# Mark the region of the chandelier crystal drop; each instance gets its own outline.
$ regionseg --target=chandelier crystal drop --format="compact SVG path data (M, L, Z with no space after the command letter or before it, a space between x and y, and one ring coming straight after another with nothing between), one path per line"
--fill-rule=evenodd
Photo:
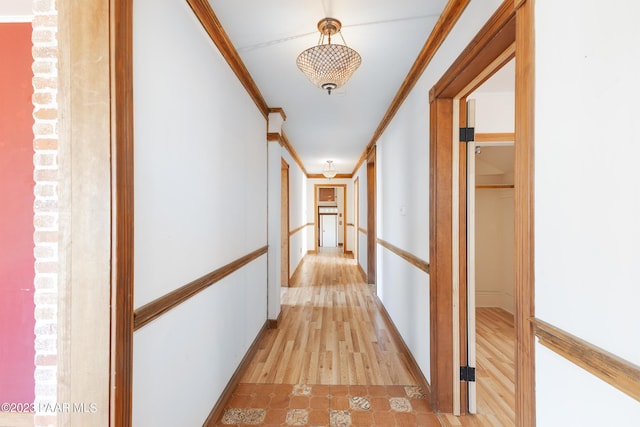
M361 64L361 57L357 52L347 46L340 31L341 23L337 19L325 18L318 23L318 29L321 34L318 45L305 50L297 57L297 66L314 85L327 91L330 96L332 90L342 87L348 80ZM344 44L331 44L333 34L340 34ZM325 37L327 37L328 43L324 44Z

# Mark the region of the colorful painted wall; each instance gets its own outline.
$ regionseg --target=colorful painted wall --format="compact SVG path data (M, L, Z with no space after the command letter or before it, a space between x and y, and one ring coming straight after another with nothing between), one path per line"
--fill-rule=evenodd
M34 304L33 205L34 201L33 160L32 76L31 23L0 23L0 57L2 61L0 68L0 402L32 402L34 398Z

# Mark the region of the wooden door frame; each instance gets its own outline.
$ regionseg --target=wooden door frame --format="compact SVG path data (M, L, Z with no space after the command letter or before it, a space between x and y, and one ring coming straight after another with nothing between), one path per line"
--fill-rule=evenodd
M347 250L347 227L346 223L347 213L347 184L314 184L314 221L316 224L314 228L314 244L315 252L317 253L319 248L318 241L319 237L318 230L320 225L319 223L318 210L319 188L343 188L343 239L344 239L343 246L343 253L346 254Z
M366 163L367 177L367 283L370 285L377 285L376 277L377 271L377 233L376 229L377 219L376 176L376 146L373 145L367 155Z
M127 427L132 425L133 350L134 286L134 118L133 91L133 3L126 0L109 0L112 10L109 24L113 36L109 62L113 88L111 101L112 119L112 160L111 164L112 184L111 192L113 201L111 226L112 238L111 333L111 354L110 415L109 425Z
M356 177L354 181L353 187L354 201L354 219L353 223L354 233L353 232L354 240L354 248L353 252L354 258L359 266L359 214L360 210L359 201L359 177Z
M133 73L132 69L133 3L125 0L107 0L75 3L65 0L57 4L59 27L58 61L60 67L58 104L63 114L59 117L61 161L60 184L63 193L60 262L59 308L58 343L58 397L60 401L78 401L78 392L90 397L97 393L108 396L108 407L101 407L97 414L89 414L96 423L127 427L132 425L133 304L134 199L133 194ZM78 64L84 64L81 73L86 84L74 85L72 80ZM83 414L58 413L59 422L67 424ZM108 372L97 371L88 376L89 365L100 368L104 359L108 359ZM97 262L108 267L108 282L104 281L103 271L93 270ZM93 19L103 19L109 28L86 24ZM107 329L96 330L96 321L107 323ZM86 313L96 313L92 322L87 322ZM107 239L96 238L97 233L106 231ZM88 357L87 348L93 347L95 358ZM90 290L86 285L88 277L93 282ZM105 300L100 299L103 292L109 296Z
M492 64L497 68L505 64L493 64L515 42L516 71L515 106L515 285L515 314L516 338L515 373L516 426L535 426L534 333L529 319L534 316L533 221L534 69L534 0L505 0L472 41L430 91L430 259L431 281L430 303L431 333L431 375L432 403L436 411L453 413L455 397L462 385L456 382L457 365L454 358L459 331L453 331L453 318L459 314L456 310L463 301L458 297L454 299L454 267L458 276L457 260L453 260L454 239L454 231L460 225L454 212L453 187L460 177L453 177L453 161L457 156L453 146L455 125L461 117L453 117L458 108L454 104L463 94L470 92L482 83L476 78ZM460 345L467 344L460 333Z
M290 204L289 197L289 165L284 158L281 158L281 187L286 189L286 200L283 192L281 195L281 214L284 221L280 224L284 225L281 230L281 240L286 243L287 254L281 253L281 270L283 270L282 265L285 260L286 262L286 285L285 282L281 277L281 286L289 287L290 273L290 213L289 208Z

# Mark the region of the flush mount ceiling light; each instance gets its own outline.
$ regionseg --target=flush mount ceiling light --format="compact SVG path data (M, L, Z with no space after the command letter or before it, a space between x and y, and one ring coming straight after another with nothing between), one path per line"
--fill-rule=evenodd
M328 94L333 90L343 86L361 64L361 57L356 51L348 47L340 30L342 25L336 18L324 18L319 22L317 27L321 34L318 45L305 50L297 57L297 66L315 86L327 90ZM340 34L343 44L331 44L332 38L336 33ZM324 45L325 37L328 39L328 43Z
M335 177L337 173L337 170L336 170L332 160L327 160L327 166L326 164L323 170L323 174L325 177L330 179Z

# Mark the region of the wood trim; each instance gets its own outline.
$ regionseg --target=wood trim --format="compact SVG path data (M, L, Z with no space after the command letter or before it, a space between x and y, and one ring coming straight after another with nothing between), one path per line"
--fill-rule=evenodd
M640 401L640 366L634 364L565 331L539 319L534 318L530 320L533 325L535 335L538 337L540 343L558 354L638 401Z
M135 310L134 317L134 330L137 330L184 302L205 289L221 280L254 260L267 253L268 246L264 246L218 269L195 280L146 304Z
M208 34L244 87L264 117L268 117L269 112L279 112L286 121L286 115L282 108L269 108L263 96L240 57L214 12L208 1L204 0L186 0L190 6ZM283 130L282 135L279 141L283 147L285 147L305 175L308 175L304 165Z
M308 223L303 225L289 232L289 235L290 237L301 231L307 227L316 225L314 224L316 223L310 222Z
M302 171L304 175L308 177L308 174L297 153L291 145L289 140L284 132L280 133L274 132L267 132L267 142L277 142L288 151L291 156L296 163Z
M512 189L516 186L509 184L496 184L494 185L476 185L475 188L478 189Z
M535 68L534 49L535 34L534 29L534 1L520 2L516 14L516 76L515 99L515 127L516 135L514 149L514 211L515 231L514 235L515 259L515 314L514 318L516 341L515 370L515 398L516 424L520 427L536 427L535 390L535 340L532 324L528 321L535 316L534 249L534 142L535 138L534 125L535 98L534 81Z
M270 110L265 100L229 38L214 12L211 6L207 0L186 0L194 12L200 22L229 65L249 94L264 117L267 118Z
M111 71L114 88L111 102L112 118L112 175L115 181L112 190L113 205L112 224L113 233L112 250L113 255L112 278L111 345L110 425L132 426L133 349L134 313L134 150L133 63L133 2L122 0L115 0L111 23L114 40L111 50Z
M281 143L286 149L290 154L294 160L298 165L304 174L304 175L308 177L308 174L304 166L297 153L291 144L287 136L283 130L282 132L282 138Z
M514 43L516 30L514 5L512 0L505 0L445 73L441 79L435 84L430 93L430 97L453 98L459 95L466 89L470 93L492 75L487 75L484 80L476 81L474 87L465 87L471 82L497 58ZM508 62L512 58L505 58L504 63ZM473 67L468 66L473 63Z
M242 377L250 366L251 361L259 349L259 343L264 339L268 332L269 328L269 321L267 321L259 332L251 345L223 391L208 416L203 425L203 427L215 427L217 422L221 418L225 408L232 396L233 392L240 383Z
M281 286L289 287L290 273L290 259L291 259L289 234L290 226L290 187L289 164L281 156L281 174L280 172L281 202L280 224L281 226L280 233L281 243L280 269L281 276L280 281Z
M314 192L313 196L314 200L314 220L316 220L318 215L318 196L320 187L326 187L343 188L343 232L344 244L342 245L343 249L343 253L346 253L346 248L347 232L346 221L348 209L347 204L347 184L314 184ZM319 226L315 226L316 224L314 221L314 243L315 253L317 252L319 239L318 230Z
M468 173L467 175L468 153L467 144L458 141L457 157L458 161L458 194L457 207L454 211L457 215L458 233L457 238L458 242L457 247L458 256L453 260L457 262L458 275L454 277L454 295L457 290L458 307L454 309L454 317L457 313L458 328L454 328L454 343L457 343L457 348L454 347L454 362L461 366L468 366L468 326L469 321L468 304L468 283L467 232L467 219L468 215L467 202L468 198L467 187ZM453 406L459 408L459 415L468 414L469 390L468 383L460 380L459 370L455 369L454 374L454 381L460 386L454 389L454 397L459 401ZM468 106L466 95L457 102L459 113L458 117L459 127L467 127ZM461 406L461 402L466 403Z
M360 213L361 209L360 202L360 177L356 177L354 180L352 190L353 188L353 198L354 208L353 217L354 223L351 225L354 227L353 242L353 255L359 265L360 243L360 237L358 233L358 230L360 222Z
M355 175L357 171L366 159L371 148L375 145L382 135L419 79L439 48L450 32L471 0L449 0L408 74L402 84L393 100L358 162L352 174Z
M377 285L377 246L376 242L377 234L377 165L376 163L377 159L376 155L377 151L375 144L368 152L367 161L367 185L366 189L367 195L367 228L369 232L367 234L367 283L371 285Z
M361 227L358 227L358 231L366 235L368 233L367 230Z
M356 226L352 223L347 223L347 225L346 223L347 227L354 227Z
M352 179L354 175L350 174L337 174L334 178L329 178L331 179ZM327 178L322 174L310 174L306 176L310 179L330 179L328 178Z
M274 132L270 132L268 133L267 134L267 141L270 142L278 142L282 147L283 145L283 140L280 134L281 133Z
M404 250L397 247L383 240L378 238L377 240L378 244L379 244L400 257L417 268L426 273L429 274L429 263Z
M490 65L497 69L514 56L504 54L515 41L515 13L512 0L505 0L447 71L430 91L431 113L430 138L430 250L431 288L430 297L431 319L431 362L432 402L436 411L452 412L459 393L459 386L456 377L458 358L453 358L458 341L458 336L462 337L461 330L452 328L456 307L462 307L465 301L462 295L454 301L454 281L461 272L455 268L456 278L452 274L459 258L453 259L453 246L465 242L453 241L453 184L460 176L453 176L453 160L458 157L458 148L453 147L454 120L459 123L459 116L454 117L454 112L459 110L458 100L465 97L493 73L486 73L483 79L478 78ZM455 224L457 234L459 224L456 219ZM456 322L464 316L455 316ZM503 62L497 63L498 58Z
M453 125L453 100L437 98L430 103L430 191L429 198L430 220L429 226L430 246L430 343L432 402L435 411L453 413L453 373L452 358L453 352L452 263L452 170L453 149L452 145Z
M511 142L515 141L515 133L475 133L474 137L475 142Z
M374 300L380 311L392 338L399 349L402 355L406 357L406 367L416 379L419 386L423 387L423 390L426 395L432 395L431 386L420 368L411 351L404 340L384 305L377 295L374 295Z
M277 318L278 319L267 319L266 324L266 328L269 329L277 329L281 322L283 314L283 311L281 310Z

